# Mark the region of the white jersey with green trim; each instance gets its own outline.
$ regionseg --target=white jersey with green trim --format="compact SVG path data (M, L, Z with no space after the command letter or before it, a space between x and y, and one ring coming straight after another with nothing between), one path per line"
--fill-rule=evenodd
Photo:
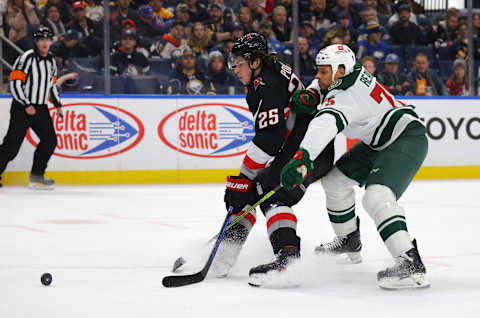
M316 79L312 81L308 88L314 90L323 97L318 109L318 113L309 126L307 133L300 146L309 151L311 158L316 158L327 144L341 131L346 137L359 139L374 150L381 150L387 147L400 135L410 122L415 121L421 122L412 106L399 101L363 67L358 62L354 68L353 72L335 82L323 96Z

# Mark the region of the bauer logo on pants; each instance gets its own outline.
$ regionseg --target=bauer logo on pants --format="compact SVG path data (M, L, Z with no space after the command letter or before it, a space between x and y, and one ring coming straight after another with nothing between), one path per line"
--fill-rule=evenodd
M90 159L103 158L120 154L129 150L136 146L142 139L144 135L144 128L142 122L134 115L120 108L104 104L90 103L76 103L72 104L67 104L62 107L64 118L59 117L57 111L53 106L50 111L57 137L57 147L53 155L67 158L78 159ZM27 134L27 139L32 145L36 146L38 142L38 137L29 130Z
M235 156L244 154L247 150L248 146L254 135L254 126L248 109L237 105L218 103L207 103L184 107L167 115L160 123L158 127L158 134L161 140L169 147L177 151L188 155L209 158L218 158Z

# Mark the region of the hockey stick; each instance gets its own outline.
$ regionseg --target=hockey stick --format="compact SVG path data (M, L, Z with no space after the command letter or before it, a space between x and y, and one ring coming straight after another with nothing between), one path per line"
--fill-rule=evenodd
M220 244L227 229L228 229L240 220L245 217L248 213L252 211L262 203L273 195L281 188L281 185L277 185L274 189L270 191L265 195L258 201L235 219L232 223L228 224L231 218L233 213L233 207L230 207L220 232L216 237L217 239L210 255L205 265L201 271L193 274L185 275L167 276L163 278L162 283L164 287L179 287L196 283L200 282L204 280L212 263L217 251Z
M226 230L230 229L231 227L242 219L249 213L255 209L257 207L276 193L281 187L281 185L277 185L274 189L270 191L266 194L258 201L256 203L246 210L240 215L231 223L227 226ZM218 234L214 236L207 242L209 244L219 236Z
M172 276L167 276L163 278L162 283L164 287L179 287L196 283L200 282L204 280L212 263L224 234L227 228L227 226L231 218L233 210L233 207L231 206L228 212L214 247L205 265L201 271L197 273L188 275Z

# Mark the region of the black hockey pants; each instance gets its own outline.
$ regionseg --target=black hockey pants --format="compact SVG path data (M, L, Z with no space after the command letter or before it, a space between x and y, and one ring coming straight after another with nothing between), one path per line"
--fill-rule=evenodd
M34 105L36 112L33 116L27 114L24 106L14 100L11 105L9 127L0 149L0 178L6 167L8 162L14 159L18 153L25 136L28 128L31 127L35 134L39 137L40 141L35 151L31 173L35 175L44 175L48 162L56 147L57 143L56 134L52 120L49 113L47 105Z

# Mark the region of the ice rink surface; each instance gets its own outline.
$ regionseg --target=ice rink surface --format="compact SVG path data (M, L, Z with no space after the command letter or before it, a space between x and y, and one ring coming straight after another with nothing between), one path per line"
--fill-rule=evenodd
M182 273L199 271L212 248L205 243L218 230L224 218L223 185L182 185L59 187L51 192L34 192L22 187L5 187L0 190L0 318L31 317L39 318L74 317L90 318L145 317L327 317L480 317L480 181L415 181L399 201L406 210L409 231L417 240L432 287L425 290L383 291L376 286L376 272L391 264L391 259L372 222L357 200L357 213L362 220L363 264L344 264L343 259L314 256L313 249L319 242L331 240L333 236L325 209L323 191L319 184L312 185L303 200L295 209L298 219L298 232L302 239L302 261L286 273L302 284L292 289L262 289L250 287L247 283L248 268L269 261L272 257L263 215L257 214L258 221L230 277L222 279L210 277L198 284L174 289L164 288L161 283L162 277L169 274L174 260L181 255L187 260ZM40 275L49 271L53 276L53 283L48 288L40 284ZM364 191L357 190L358 200Z

